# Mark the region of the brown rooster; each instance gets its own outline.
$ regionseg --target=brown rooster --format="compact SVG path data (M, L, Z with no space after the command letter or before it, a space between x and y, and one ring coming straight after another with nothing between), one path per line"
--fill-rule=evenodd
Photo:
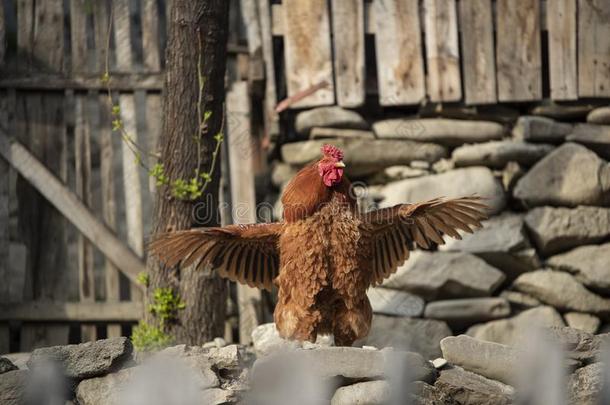
M270 290L274 284L278 287L278 302L273 316L280 336L290 339L315 341L317 334L333 334L337 345L349 345L368 334L373 313L365 291L369 286L378 285L404 262L415 245L426 249L435 244L443 244L444 234L460 239L459 230L471 233L485 217L485 206L479 197L466 197L454 199L438 199L412 204L402 204L365 213L358 212L349 181L344 174L343 152L334 146L326 145L322 148L322 159L302 169L288 184L283 194L284 221L276 223L237 225L214 228L200 228L159 235L150 245L150 250L169 266L182 265L212 266L222 277L251 286Z

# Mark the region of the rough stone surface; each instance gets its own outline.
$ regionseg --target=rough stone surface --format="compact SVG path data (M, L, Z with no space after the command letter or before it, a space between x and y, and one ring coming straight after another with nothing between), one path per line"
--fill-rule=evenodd
M391 389L389 383L386 381L377 380L379 381L371 381L363 382L339 388L332 397L331 405L386 405L390 399Z
M579 369L578 369L569 377L568 388L569 398L571 403L581 405L600 405L600 395L604 382L604 371L602 363L595 363Z
M518 182L514 190L514 196L527 206L536 206L549 205L574 207L580 205L607 205L610 201L610 165L599 157L593 152L583 146L572 143L565 143L537 163Z
M365 338L354 343L359 346L366 345L380 348L387 347L393 347L420 353L425 359L433 359L440 356L439 344L440 340L452 334L446 323L442 321L411 318L390 317L381 315L374 315L370 332L366 338Z
M485 202L490 206L490 216L499 213L504 207L506 202L504 192L500 183L488 168L480 167L474 167L455 170L444 173L390 183L382 191L385 198L382 202L382 206L390 206L406 202L423 201L436 198L442 195L449 198L475 194L489 199Z
M301 342L288 340L281 338L274 323L268 323L257 326L252 333L253 346L257 356L262 357L266 356L276 351L289 350L303 347L311 344L308 342ZM319 335L315 345L320 346L328 346L333 342L328 337Z
M459 120L436 118L430 119L391 119L375 122L372 129L379 138L388 138L405 139L423 142L432 142L439 143L450 146L456 146L464 143L479 142L501 139L505 132L503 126L495 122Z
M596 291L610 294L610 242L602 245L591 245L578 247L565 253L554 256L548 259L547 264L554 268L564 270L574 274L576 278L586 286Z
M445 320L451 327L463 327L479 322L506 317L510 315L510 305L508 301L502 298L496 297L490 297L488 298L471 298L439 301L431 302L426 305L424 316L430 319Z
M369 299L374 313L389 315L416 317L421 316L424 310L424 301L421 297L402 291L383 288L371 288L366 292Z
M423 143L407 141L387 140L343 139L336 139L331 143L344 151L344 161L346 165L347 175L355 175L371 173L393 165L408 165L411 161L418 160L433 162L447 156L447 150L442 146L430 143ZM285 162L297 166L302 166L316 160L321 157L320 147L329 142L324 140L311 140L284 144L281 149L282 156Z
M610 236L610 209L590 206L579 206L575 208L540 207L529 211L525 217L525 223L536 246L543 255L548 256L584 244L597 243Z
M581 144L594 151L600 156L605 159L610 159L610 126L587 124L577 124L571 134L567 136L566 141L575 142Z
M4 357L11 361L14 365L18 367L18 369L24 370L28 369L27 364L31 356L31 353L27 352L18 352L16 353L11 353L3 355L3 357Z
M604 107L600 107L593 110L587 115L587 122L593 124L610 125L610 106L606 106Z
M599 296L588 290L571 275L565 272L545 270L539 270L533 272L525 273L518 277L513 284L513 288L531 295L543 302L553 306L559 310L585 312L604 315L610 313L610 299L606 299Z
M0 378L0 404L5 405L22 405L28 376L28 372L23 370L14 370L2 374Z
M480 375L509 384L514 380L514 374L518 369L518 352L514 349L508 346L496 343L481 341L465 335L446 337L440 342L443 357L453 364Z
M439 378L435 382L434 386L461 404L476 405L507 405L513 403L514 389L510 386L502 383L465 370L460 367L454 366L441 371Z
M565 320L569 327L593 334L597 332L601 323L600 319L593 315L585 313L575 312L569 312L564 315Z
M466 253L452 252L440 252L432 253L420 251L414 251L411 256L397 271L384 282L385 287L408 291L418 295L428 300L437 300L451 298L490 296L500 284L504 281L505 277L503 273L475 256Z
M0 357L0 374L7 373L5 372L13 371L18 369L18 367L5 357Z
M567 357L582 364L590 364L591 362L598 361L601 354L605 351L610 340L610 335L605 334L597 335L573 328L569 327L551 327L545 330L546 336L553 341L558 343L562 346L566 353Z
M498 320L493 321L471 327L466 334L480 340L488 341L513 346L521 345L533 332L532 328L559 326L566 326L561 316L553 307L547 306L540 306L525 311L511 318Z
M515 139L533 142L542 142L559 143L563 142L566 136L571 132L573 127L571 124L558 122L552 119L538 116L520 116L513 128L512 133Z
M295 128L298 133L303 134L308 134L312 127L333 127L355 129L365 129L369 127L367 122L356 111L347 110L337 106L330 106L316 108L300 112L297 116L295 122Z
M505 290L500 293L500 297L504 298L510 302L511 306L514 306L518 308L530 308L538 306L542 304L539 300L527 294L517 291Z
M38 349L34 350L28 362L29 369L35 369L38 364L44 364L48 361L58 362L62 368L67 378L76 379L78 380L102 375L115 370L130 359L133 348L129 339L124 337L107 339L75 345L57 346Z
M537 144L515 141L493 141L479 144L469 144L461 146L455 149L452 154L456 167L473 166L485 166L499 169L505 167L508 162L516 162L523 166L527 167L531 166L546 155L553 149L553 145L541 144Z
M80 382L76 389L76 398L80 405L119 405L122 399L123 390L133 373L134 369L126 369L101 377L88 379Z
M566 105L558 104L550 100L546 105L544 101L531 109L531 114L544 116L559 120L576 120L583 119L597 106L589 104Z
M310 130L310 139L332 139L334 143L334 139L338 138L371 139L375 139L375 136L373 132L368 130L336 128L315 127Z

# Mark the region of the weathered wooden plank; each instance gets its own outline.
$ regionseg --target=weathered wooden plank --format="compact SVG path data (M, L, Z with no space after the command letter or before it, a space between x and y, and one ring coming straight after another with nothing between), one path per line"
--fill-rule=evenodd
M139 302L118 302L110 303L76 302L35 301L26 303L12 304L0 303L0 321L48 322L72 322L76 321L85 322L135 322L142 318L143 312L143 304Z
M157 72L161 70L161 64L159 38L159 14L156 0L142 0L142 35L144 63L145 68L150 71Z
M119 71L126 72L131 70L133 65L133 53L131 39L131 27L129 5L129 0L113 0L112 4L113 8L112 17L113 15L113 22L115 45L117 69Z
M460 65L457 20L457 12L455 0L424 0L425 41L426 45L426 54L428 70L427 81L428 94L432 102L453 101L458 101L462 99L461 88Z
M161 96L158 94L147 93L146 98L146 119L147 127L146 131L148 140L149 150L156 154L158 150L158 140L160 136L162 125L162 109ZM156 180L151 176L149 176L149 190L152 196L156 191ZM149 164L151 168L157 162L157 159L153 156L149 156Z
M237 224L251 223L256 222L256 201L252 160L252 138L250 121L251 117L247 81L233 83L231 89L227 94L226 106L228 115L232 118L227 122L228 138L228 151L230 171L230 178L231 198L233 206L233 222ZM238 298L240 342L246 344L251 343L251 332L260 324L261 294L259 290L238 284ZM235 209L238 205L242 209Z
M71 52L71 72L87 71L87 24L86 26L87 18L85 8L86 6L84 0L70 0L70 18Z
M17 49L18 61L21 69L26 69L30 66L32 61L31 54L33 43L34 19L34 0L19 0L17 4Z
M109 25L110 21L109 2L105 1L93 1L94 25L94 36L96 60L95 64L97 72L106 72L107 63L109 66L109 60L107 60L108 51L110 46L110 36L111 34Z
M270 138L275 139L279 133L279 119L278 115L275 111L275 106L277 102L274 55L273 50L271 19L270 13L271 11L269 0L257 0L258 4L258 13L260 21L261 42L263 58L265 67L265 84L264 107L264 118L265 132Z
M9 163L0 157L0 258L0 280L4 280L0 285L0 302L9 302L11 297L12 281L10 254L9 248L10 244L9 206L10 192ZM9 104L7 95L0 93L0 127L9 128L9 116L8 112ZM10 332L8 324L0 324L0 353L8 353L10 348Z
M365 72L364 23L364 2L360 0L332 0L332 19L334 50L334 64L337 93L337 103L344 107L358 107L364 103L365 95Z
M245 26L249 53L252 58L262 58L262 47L261 26L259 17L258 0L240 0L240 8Z
M610 97L610 3L606 0L579 0L578 7L578 30L578 84L580 97Z
M118 239L108 228L98 221L77 196L68 189L41 163L20 143L15 140L10 139L4 131L0 128L0 155L6 159L17 171L67 218L103 253L112 260L117 267L131 280L135 282L138 274L146 269L141 259Z
M29 90L62 90L66 89L83 90L106 90L107 84L103 83L99 74L76 74L68 78L62 75L44 74L38 74L34 76L26 75L18 74L7 73L0 78L0 87ZM163 87L163 74L157 73L112 73L109 86L113 90L130 91L141 90L156 91L160 92Z
M420 20L417 0L378 0L373 4L376 30L375 40L377 61L377 70L380 104L384 106L415 104L419 103L426 95L421 40Z
M4 7L0 7L0 64L1 66L4 62L6 51L6 26L4 12Z
M496 76L493 35L493 18L491 0L461 0L459 17L461 32L462 58L465 69L463 71L465 100L467 104L478 104L493 103L497 102L496 89Z
M549 58L550 84L551 98L558 100L572 100L577 98L577 65L576 42L577 33L576 14L576 0L547 0L546 15L547 19Z
M500 101L526 101L537 100L542 97L540 11L540 0L524 0L517 2L513 0L497 0L497 42L496 53L498 96Z
M36 1L32 52L35 63L41 70L55 72L60 72L65 70L64 47L64 23L63 0L46 0L44 1Z
M286 73L286 79L288 96L292 96L312 86L325 81L327 86L296 103L291 107L298 108L334 104L334 92L331 50L330 28L328 6L326 0L312 0L305 2L298 0L285 0L283 4L284 20L287 29L284 34Z

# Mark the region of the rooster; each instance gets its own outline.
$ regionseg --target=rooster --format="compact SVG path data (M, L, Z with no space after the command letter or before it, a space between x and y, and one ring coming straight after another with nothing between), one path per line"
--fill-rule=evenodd
M275 285L278 289L278 301L274 311L274 321L281 337L288 339L315 341L318 334L333 334L336 345L351 346L354 341L367 335L371 326L372 310L366 292L368 288L379 284L404 262L415 245L427 249L435 244L442 245L444 234L460 240L459 230L470 233L485 219L486 205L476 196L448 199L439 198L414 204L402 204L365 213L359 213L350 182L344 174L343 152L335 146L323 145L321 159L299 171L286 187L281 199L284 210L282 222L193 229L161 234L150 244L150 251L168 266L209 266L221 276L243 284L269 290Z

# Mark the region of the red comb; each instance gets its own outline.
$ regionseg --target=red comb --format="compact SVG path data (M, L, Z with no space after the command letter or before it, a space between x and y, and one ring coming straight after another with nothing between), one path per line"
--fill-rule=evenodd
M334 145L326 144L321 149L323 155L332 157L337 160L342 160L344 155L342 150L335 146Z

